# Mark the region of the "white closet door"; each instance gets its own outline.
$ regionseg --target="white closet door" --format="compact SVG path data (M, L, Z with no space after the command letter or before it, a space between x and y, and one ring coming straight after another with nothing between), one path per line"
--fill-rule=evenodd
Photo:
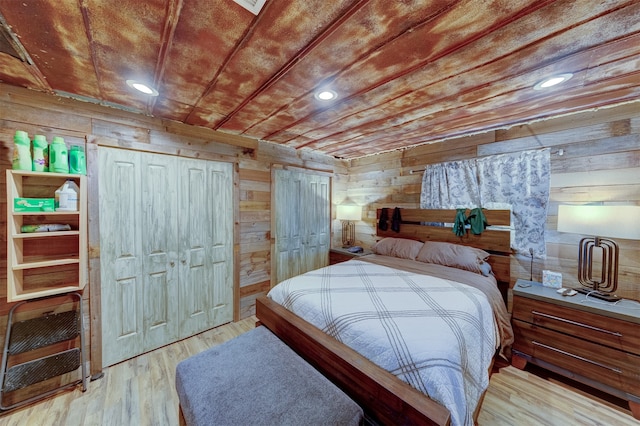
M272 284L274 285L290 277L315 269L326 266L328 259L330 231L329 177L286 170L276 170L274 190L275 230L276 241L275 246L275 258Z
M103 366L108 366L140 353L142 349L143 323L143 268L141 233L140 197L141 177L140 157L138 153L114 149L99 148L100 218L101 242L100 246L101 278L101 287Z
M306 234L304 241L305 254L304 258L305 264L304 269L307 271L316 269L328 265L328 255L330 247L330 229L329 178L325 176L311 175L307 175L307 183L305 187L305 209L303 209Z
M302 189L304 185L304 176L300 173L283 170L275 170L275 204L274 209L276 233L275 256L275 271L271 271L275 278L273 285L277 284L293 276L298 275L302 272L303 248L303 240L302 217L301 213L303 205Z
M101 288L103 343L103 366L107 366L233 320L233 164L186 159L163 155L99 147L100 171Z
M179 159L180 189L179 193L180 289L179 297L180 303L181 337L185 337L233 320L233 204L232 165L228 163L217 163L191 159Z
M148 351L177 340L179 336L178 303L178 269L177 174L177 157L155 154L141 154L141 173L142 187L140 209L142 232L143 280L143 350Z

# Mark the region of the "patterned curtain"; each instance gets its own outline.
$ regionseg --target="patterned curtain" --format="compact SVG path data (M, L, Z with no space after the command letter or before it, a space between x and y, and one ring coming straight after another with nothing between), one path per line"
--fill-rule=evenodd
M477 170L477 165L471 161L453 161L455 162L442 163L431 165L427 167L423 176L420 204L421 208L427 208L436 209L440 208L447 209L465 208L480 205L480 193L478 185Z
M490 203L507 203L512 205L512 224L516 230L512 248L521 253L525 254L529 252L529 248L533 249L534 256L543 258L546 254L545 231L549 198L550 178L550 149L539 150L493 156L477 159L480 187L481 206Z
M424 174L421 195L421 208L470 208L494 205L512 205L512 224L515 229L515 235L512 241L512 248L519 252L528 254L531 247L536 257L546 256L545 229L549 197L550 171L550 149L539 150L499 155L427 166Z

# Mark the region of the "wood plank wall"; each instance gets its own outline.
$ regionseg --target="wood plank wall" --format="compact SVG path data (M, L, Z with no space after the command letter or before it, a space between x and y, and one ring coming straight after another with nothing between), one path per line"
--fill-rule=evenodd
M45 134L49 142L56 136L62 136L68 144L86 145L89 181L89 211L93 213L90 230L97 230L98 201L97 192L96 154L98 145L119 147L129 149L236 163L235 183L236 205L235 244L234 249L236 269L235 286L236 302L235 319L245 318L255 313L255 299L266 292L270 285L271 207L271 167L292 167L331 173L335 171L346 174L346 162L306 150L298 151L277 145L172 122L120 110L0 84L0 187L5 188L5 169L10 168L13 150L13 136L16 130L26 130L31 137L35 134ZM0 193L0 254L0 338L4 339L6 316L12 305L6 303L6 194L4 188ZM95 233L90 239L90 287L83 293L87 315L94 325L100 323L99 301L91 300L89 290L99 279L99 237ZM95 356L100 339L91 328L87 333L93 345L91 354ZM92 362L92 373L98 369L99 362Z
M602 202L608 205L625 204L640 205L640 102L557 118L467 137L357 159L350 162L347 177L339 177L340 187L352 200L363 206L363 220L356 224L357 243L368 246L375 241L375 209L382 207L419 208L422 171L429 164L546 147L551 148L551 180L550 203L546 225L547 259L534 262L533 279L540 281L543 268L562 272L564 285L577 285L577 260L580 235L560 233L556 232L558 205L564 203ZM616 239L620 246L619 295L640 300L640 241ZM511 273L513 285L518 278L530 279L529 258L512 257ZM340 230L336 227L334 242L340 238Z
M232 162L236 164L237 216L235 233L237 318L244 318L254 313L255 298L268 290L270 281L271 209L271 171L273 167L293 167L333 173L332 202L334 207L348 196L363 206L363 219L356 227L358 243L368 246L374 242L376 207L418 207L421 173L410 174L410 170L421 170L428 164L541 147L552 147L551 206L547 223L548 258L534 264L534 279L540 279L542 269L561 271L566 283L576 282L577 244L581 236L556 233L557 207L560 202L595 202L640 204L640 102L502 130L344 162L303 150L298 152L278 145L260 142L101 106L0 84L0 179L4 188L4 169L10 167L15 129L21 129L33 134L45 134L50 142L52 136L63 136L69 144L86 144L90 174L97 144L170 154ZM640 241L618 240L621 248L620 288L625 297L640 298ZM6 193L0 190L0 338L4 337L5 317L10 307L6 302ZM514 257L512 261L512 283L518 278L529 278L529 264L526 258ZM93 240L90 247L91 280L95 280L99 264L99 246ZM100 320L99 313L87 309L92 305L88 290L84 292L86 311L93 323ZM332 243L340 245L340 221L332 220ZM89 204L96 208L97 199L90 194ZM95 180L89 190L98 189ZM565 155L556 154L560 148Z

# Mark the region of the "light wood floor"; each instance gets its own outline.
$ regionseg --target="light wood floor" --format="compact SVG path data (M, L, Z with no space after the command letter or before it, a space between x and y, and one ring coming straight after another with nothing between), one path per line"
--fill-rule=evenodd
M181 360L234 337L253 328L256 317L251 317L240 322L226 325L105 369L103 378L90 383L87 392L83 393L78 389L62 393L52 398L0 416L0 425L151 425L155 426L178 425L178 401L174 385L176 364ZM489 389L484 399L478 422L480 426L526 425L640 425L625 410L559 384L508 366L492 376Z

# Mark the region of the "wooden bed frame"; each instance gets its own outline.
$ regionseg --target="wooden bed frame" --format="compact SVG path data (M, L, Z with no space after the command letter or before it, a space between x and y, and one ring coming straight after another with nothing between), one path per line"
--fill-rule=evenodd
M361 406L370 419L380 424L399 425L407 424L450 425L450 414L447 409L351 349L266 297L261 297L256 300L256 314L260 323L268 328L284 342L338 386ZM452 229L420 224L439 222L454 223L456 210L401 209L402 220L399 233L390 230L377 232L377 236L407 238L425 241L445 241L477 247L492 253L490 262L499 282L508 285L510 280L509 273L510 236L508 231L485 231L480 236L470 235L458 237L453 234ZM508 210L485 211L488 223L492 225L510 225L510 214ZM481 404L477 404L476 419ZM388 213L391 220L393 208ZM377 218L381 217L378 209Z
M438 241L447 242L479 248L491 253L489 260L500 290L506 303L508 290L511 284L510 270L511 254L510 241L510 232L507 230L511 223L511 214L509 210L484 210L485 217L490 225L503 227L498 230L487 229L479 235L474 235L468 231L464 237L459 237L454 234L451 227L421 225L425 223L454 223L457 210L416 209L400 209L401 218L400 233L391 230L391 219L394 209L389 209L389 218L387 230L383 231L378 228L381 209L377 209L376 219L376 235L380 237L392 237L412 239L422 241ZM470 214L468 209L466 215Z

